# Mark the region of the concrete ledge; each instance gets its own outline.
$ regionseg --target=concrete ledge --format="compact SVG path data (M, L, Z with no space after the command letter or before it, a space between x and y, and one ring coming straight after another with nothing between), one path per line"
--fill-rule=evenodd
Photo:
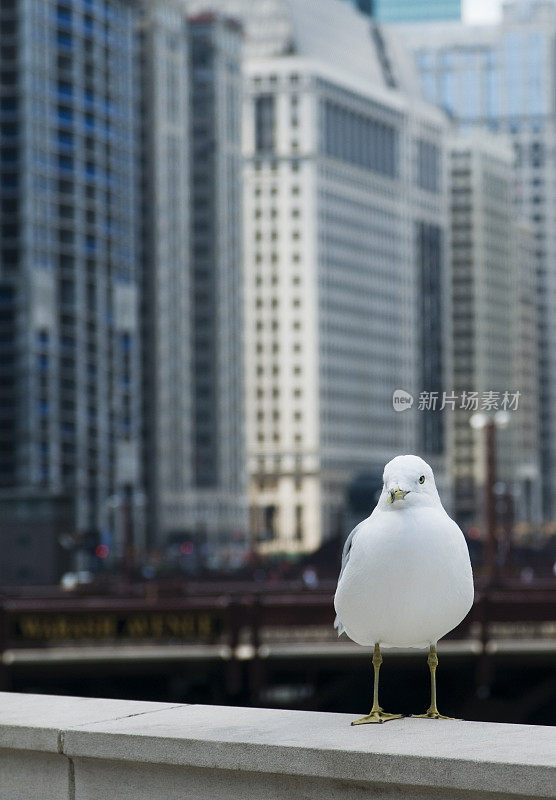
M505 798L554 798L556 783L556 728L464 722L405 719L383 725L351 727L352 715L190 705L181 705L0 693L0 783L2 800L94 800L182 799L208 800L247 798L251 800L290 800L294 797L326 799L340 796L352 800L367 798L488 798L494 800Z

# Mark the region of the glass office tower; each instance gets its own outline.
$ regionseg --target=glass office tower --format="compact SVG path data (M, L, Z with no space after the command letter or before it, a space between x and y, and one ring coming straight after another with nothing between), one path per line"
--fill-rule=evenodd
M2 81L0 104L1 148L0 183L1 240L0 253L0 341L2 368L0 395L0 485L5 491L49 497L72 496L74 503L70 531L95 534L108 525L110 511L124 494L137 489L139 428L138 290L136 269L135 152L136 110L132 4L120 0L33 0L3 0L0 6L0 65Z

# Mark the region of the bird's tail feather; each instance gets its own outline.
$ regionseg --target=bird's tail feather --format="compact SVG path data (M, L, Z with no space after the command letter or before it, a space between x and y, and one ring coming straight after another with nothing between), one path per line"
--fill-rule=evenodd
M334 622L334 628L338 630L338 637L340 636L345 632L345 628L341 622L338 615L337 615Z

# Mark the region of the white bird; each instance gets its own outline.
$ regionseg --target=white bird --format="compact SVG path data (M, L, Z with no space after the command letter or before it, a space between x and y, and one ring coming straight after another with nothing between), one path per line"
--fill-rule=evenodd
M443 508L436 488L433 471L425 461L414 455L397 456L384 467L382 492L373 513L351 532L344 546L341 569L334 601L337 614L335 626L359 644L373 646L374 686L373 706L369 715L351 724L382 722L402 716L384 713L378 702L379 667L382 662L380 644L395 647L430 647L428 661L431 678L431 705L426 713L418 716L429 718L446 718L437 711L436 699L437 641L464 620L474 602L473 578L468 550L463 533Z

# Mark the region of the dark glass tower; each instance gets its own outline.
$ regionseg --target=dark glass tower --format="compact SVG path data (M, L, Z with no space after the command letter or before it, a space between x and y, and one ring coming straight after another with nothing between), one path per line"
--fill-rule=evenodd
M134 193L137 167L135 148L136 114L133 4L121 0L3 0L0 6L1 134L0 195L0 341L2 368L0 395L0 486L11 493L73 498L72 531L96 534L109 523L109 497L137 488L138 473L139 417L138 298Z

